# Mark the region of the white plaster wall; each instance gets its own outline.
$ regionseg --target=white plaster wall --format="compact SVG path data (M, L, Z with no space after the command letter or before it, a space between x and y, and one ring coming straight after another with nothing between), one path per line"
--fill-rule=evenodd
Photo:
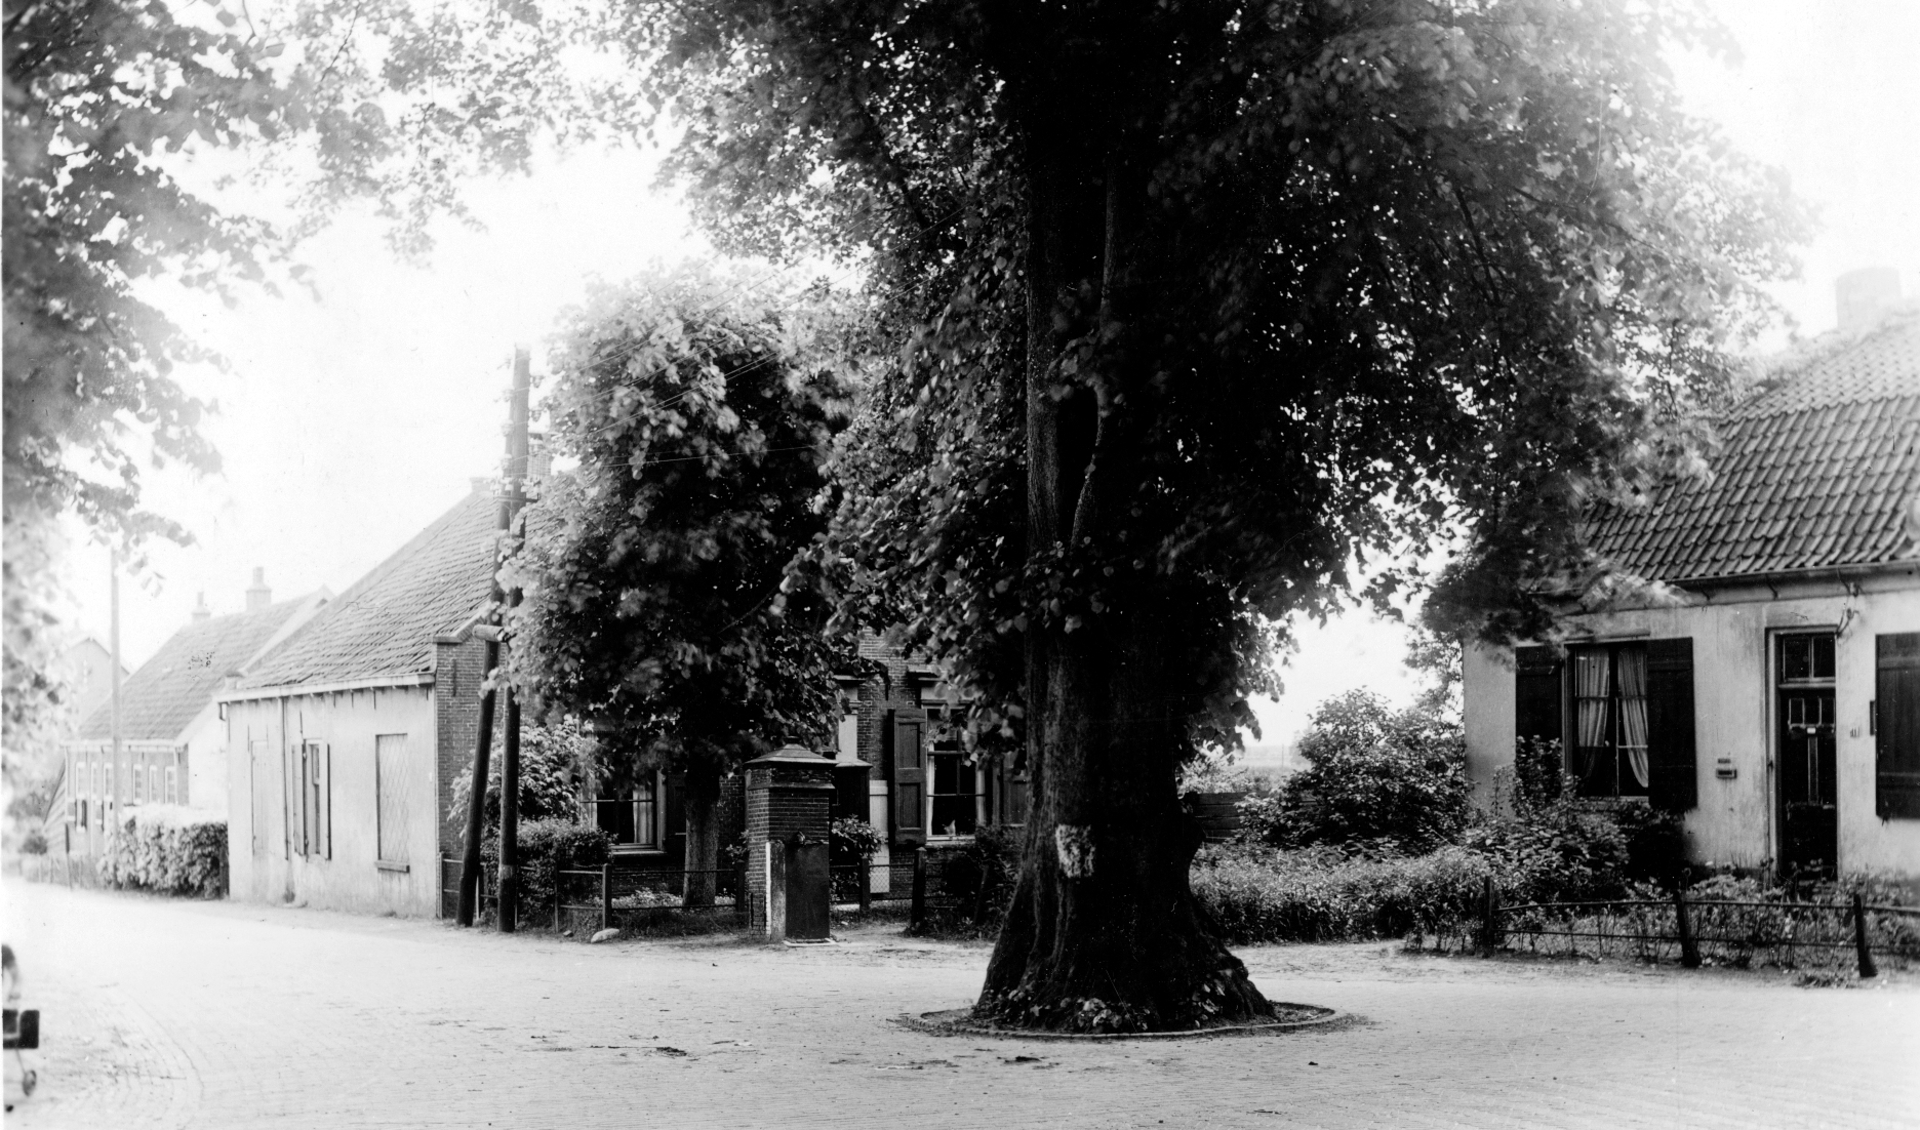
M233 805L229 824L233 898L265 902L293 901L312 906L360 912L424 916L437 914L438 886L435 718L431 688L413 687L301 696L230 704L228 722L229 746L238 753L229 759L229 786L233 797L251 797L254 803ZM330 745L331 801L331 858L305 857L287 852L284 795L285 751L288 742L315 741ZM378 867L375 738L383 734L406 734L412 808L405 873ZM247 757L248 737L265 740L264 756Z
M196 810L215 812L228 816L229 780L227 740L227 725L220 719L218 704L209 702L186 729L187 760L185 784L188 806Z
M1875 740L1868 723L1874 693L1875 635L1920 630L1920 591L1892 577L1847 588L1839 583L1721 591L1682 607L1622 610L1573 618L1572 629L1599 638L1693 638L1698 806L1684 818L1693 859L1746 867L1768 866L1775 856L1773 673L1770 668L1770 640L1778 631L1817 628L1836 629L1836 680L1839 864L1843 872L1878 871L1920 877L1920 820L1881 821L1875 813ZM1509 651L1469 646L1464 659L1464 729L1476 798L1486 804L1495 771L1512 763L1515 718L1514 677ZM1731 779L1718 778L1715 767L1723 757L1735 772Z

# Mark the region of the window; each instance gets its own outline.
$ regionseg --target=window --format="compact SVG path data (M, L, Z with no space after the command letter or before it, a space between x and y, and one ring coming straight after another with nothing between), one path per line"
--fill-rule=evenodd
M1579 781L1579 794L1591 797L1648 796L1650 783L1648 752L1648 693L1645 645L1638 644L1574 649L1571 654L1575 733L1570 769Z
M1681 812L1697 804L1691 639L1679 638L1577 646L1561 651L1551 647L1522 647L1515 652L1515 735L1561 742L1565 769L1574 776L1580 795L1591 797L1647 797L1658 807Z
M143 798L143 785L144 777L141 766L136 763L130 766L131 772L131 801L138 804Z
M411 836L412 777L407 764L407 734L384 734L375 737L375 769L377 861L393 865L410 863L409 845Z
M155 764L149 764L147 768L147 786L148 796L153 802L158 803L169 799L161 792L160 781L160 767Z
M974 835L980 824L986 822L988 813L987 774L980 771L964 746L962 736L966 707L960 703L932 703L926 707L929 740L928 835L934 838L960 838Z
M628 796L595 800L594 804L596 825L612 835L615 846L636 850L655 850L661 847L659 807L660 778L656 772L634 788Z
M165 794L167 803L172 804L180 803L177 786L177 770L176 766L168 765L165 770Z

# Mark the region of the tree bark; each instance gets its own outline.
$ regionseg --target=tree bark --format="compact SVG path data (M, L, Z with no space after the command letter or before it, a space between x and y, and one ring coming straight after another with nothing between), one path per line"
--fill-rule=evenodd
M1187 871L1202 839L1198 823L1180 807L1177 791L1180 709L1164 695L1173 674L1157 661L1169 619L1142 608L1060 638L1050 652L1047 714L1021 876L976 1009L976 1016L1019 1027L1086 1032L1176 1030L1267 1017L1272 1011L1190 891Z
M684 907L710 907L714 904L719 842L717 808L720 791L720 774L715 766L695 763L686 770L683 801L686 823L683 902Z
M1272 1011L1190 891L1188 869L1202 840L1199 825L1178 803L1177 777L1192 699L1174 692L1184 681L1173 657L1193 653L1177 580L1147 569L1124 599L1070 632L1062 625L1029 629L1026 686L1031 807L1020 878L975 1011L976 1017L1015 1027L1084 1032L1179 1030L1268 1017ZM1030 560L1100 541L1125 517L1127 460L1123 401L1147 396L1117 367L1062 398L1057 363L1066 344L1094 328L1124 330L1130 318L1147 318L1152 296L1139 291L1131 310L1125 292L1136 254L1146 176L1123 160L1125 126L1038 85L1013 93L1029 107L1024 158L1028 175L1027 550Z

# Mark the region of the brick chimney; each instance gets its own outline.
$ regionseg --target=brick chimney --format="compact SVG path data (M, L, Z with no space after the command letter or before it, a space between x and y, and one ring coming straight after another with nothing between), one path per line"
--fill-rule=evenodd
M197 623L211 619L212 613L206 602L204 590L198 593L197 603L191 614L191 622Z
M271 590L264 581L264 567L255 567L253 574L253 585L246 590L246 610L254 611L268 607L271 602Z
M1852 271L1838 277L1835 284L1838 328L1844 331L1857 329L1871 324L1887 311L1900 303L1902 295L1900 278L1897 269L1886 267L1871 267Z

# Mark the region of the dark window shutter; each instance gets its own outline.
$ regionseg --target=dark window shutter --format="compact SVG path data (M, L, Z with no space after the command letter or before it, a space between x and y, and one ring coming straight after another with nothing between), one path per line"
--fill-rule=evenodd
M1698 793L1695 740L1693 663L1691 638L1650 640L1647 645L1648 711L1648 752L1651 802L1655 807L1680 813L1697 806Z
M1920 632L1876 635L1876 671L1874 721L1876 748L1876 812L1881 819L1920 819Z
M1554 648L1545 646L1516 648L1516 738L1532 737L1544 740L1559 740L1563 737L1562 662Z
M1002 785L1000 822L1010 825L1022 825L1026 823L1030 804L1027 777L1024 769L1016 770L1013 766L1013 756L1009 754L1000 758Z
M925 810L926 764L925 746L926 714L918 709L900 708L889 712L890 759L892 768L894 842L908 846L924 844L927 837Z
M320 786L319 790L321 811L319 824L321 853L323 858L332 859L331 812L331 743L323 743L318 748Z

